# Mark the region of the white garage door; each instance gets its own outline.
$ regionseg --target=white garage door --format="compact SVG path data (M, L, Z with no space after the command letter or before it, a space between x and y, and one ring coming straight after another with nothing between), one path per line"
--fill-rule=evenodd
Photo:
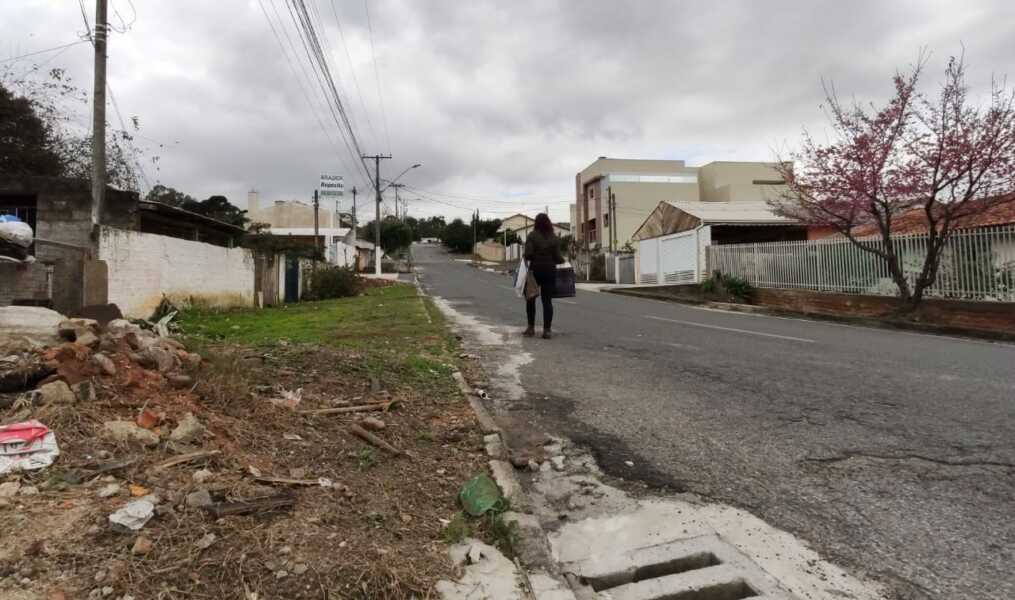
M656 239L643 240L639 241L638 256L639 267L638 278L638 283L645 284L654 284L659 283L659 273L658 269L659 261L659 241L657 237Z
M695 231L690 231L659 238L659 269L662 279L661 283L693 283L697 281L697 235Z

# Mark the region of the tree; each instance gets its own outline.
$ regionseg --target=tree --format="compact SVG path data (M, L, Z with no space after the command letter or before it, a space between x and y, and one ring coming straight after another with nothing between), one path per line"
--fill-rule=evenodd
M780 161L778 169L786 181L787 192L772 204L778 213L805 223L832 227L865 252L871 253L883 260L907 312L918 308L927 288L934 283L943 251L957 221L993 207L1005 193L1015 189L1015 95L996 79L992 86L989 105L983 108L968 103L964 59L951 57L940 93L932 99L916 89L927 59L922 55L910 72L894 76L894 95L884 107L842 103L830 86L825 88L830 121L835 138L823 145L805 132L801 149L792 155L793 162ZM916 209L927 222L927 242L920 267L913 277L905 271L892 232L896 218ZM853 234L858 226L876 226L881 243L864 243Z
M200 202L194 211L209 217L241 227L244 227L249 220L246 216L247 211L239 208L231 204L225 196L219 195L214 195Z
M387 216L381 222L381 246L386 253L393 254L410 246L413 241L413 231L407 224L392 216ZM373 241L375 234L374 220L365 224L358 232L359 238Z
M477 240L482 241L498 237L497 231L503 222L499 219L482 219L478 221L477 228Z
M46 132L45 138L38 138L29 146L22 146L22 150L30 149L56 155L60 169L56 169L53 161L47 161L44 170L34 170L42 166L33 167L32 174L48 175L91 180L91 132L76 124L82 115L77 111L88 105L88 95L75 86L62 69L51 69L46 79L12 78L10 70L0 74L1 87L18 100L26 101ZM126 129L109 128L110 133L107 137L106 160L108 184L114 188L137 191L140 187L140 151L134 145L134 134ZM8 117L0 115L0 129L6 129ZM134 133L140 128L136 116L131 121ZM7 145L6 134L0 134L3 146Z
M16 96L0 83L0 150L0 173L7 173L49 176L59 176L64 172L65 164L56 150L56 142L51 126L37 114L31 100Z
M460 219L455 219L445 227L442 241L452 252L461 253L471 253L473 246L473 229L470 225L466 224Z
M198 203L196 199L171 187L166 186L162 184L155 184L146 196L146 201L156 202L180 208L184 208L191 211Z

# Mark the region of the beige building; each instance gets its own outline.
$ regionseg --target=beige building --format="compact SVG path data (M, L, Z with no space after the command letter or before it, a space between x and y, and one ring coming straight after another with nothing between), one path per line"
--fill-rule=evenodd
M311 204L290 200L279 200L261 208L258 191L249 191L247 214L252 223L263 223L269 225L268 233L278 236L286 236L309 245L316 245L324 250L326 260L336 265L349 266L357 264L359 251L350 235L351 231L350 227L343 227L336 219L341 219L341 215L320 205L318 211L318 224L316 240L314 226L314 209Z
M764 201L781 192L783 181L775 169L775 163L751 162L712 162L700 167L690 167L680 160L651 160L600 158L576 175L576 202L572 209L576 240L593 248L621 248L631 241L636 231L661 202L715 202Z

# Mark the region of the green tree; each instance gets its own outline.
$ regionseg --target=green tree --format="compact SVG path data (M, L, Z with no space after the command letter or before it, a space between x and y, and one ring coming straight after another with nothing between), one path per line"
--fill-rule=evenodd
M445 246L453 252L462 253L471 253L473 245L473 228L460 219L456 219L446 226L442 240Z
M147 193L145 200L153 202L157 202L171 206L192 210L199 202L191 196L175 189L161 184L157 184Z
M0 173L6 173L51 176L58 176L64 174L65 166L56 148L56 143L51 126L37 114L32 102L28 98L16 96L0 83Z
M194 211L209 217L241 227L244 227L249 220L246 216L246 211L239 208L231 204L225 196L219 195L213 195L198 204Z

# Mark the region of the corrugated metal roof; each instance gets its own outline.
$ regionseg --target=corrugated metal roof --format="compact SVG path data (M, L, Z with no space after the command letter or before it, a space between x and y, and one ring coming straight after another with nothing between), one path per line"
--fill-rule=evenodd
M704 224L713 223L748 224L752 223L765 224L790 224L798 222L793 219L777 215L765 201L700 202L690 202L669 201L666 203L701 220Z

